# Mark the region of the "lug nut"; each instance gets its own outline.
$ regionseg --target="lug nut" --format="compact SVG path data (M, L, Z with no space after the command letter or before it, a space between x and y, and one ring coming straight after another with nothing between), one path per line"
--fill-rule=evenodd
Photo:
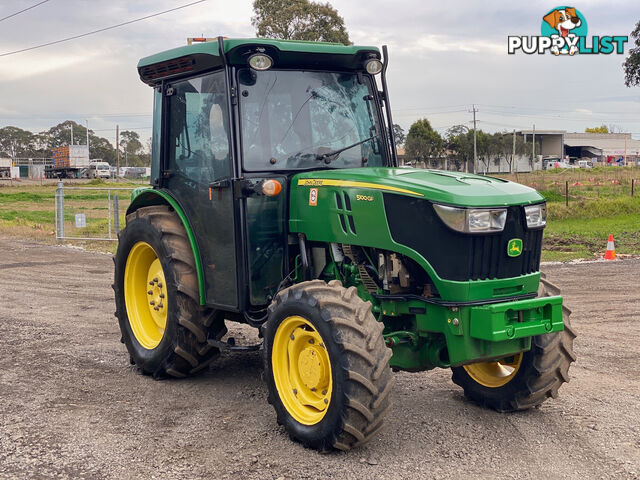
M294 395L297 395L298 391L297 393L297 389L294 388L293 391Z
M149 285L153 286L155 284L153 283L155 282L151 281L150 280Z
M160 293L159 296L159 298L164 299L165 297L166 296L162 293Z
M292 340L296 339L295 338L293 334L290 334L290 339Z
M150 305L153 305L151 306L155 305L155 301L153 299L151 302L150 300Z
M161 288L163 287L163 284L162 283L158 283L158 287Z
M328 404L328 399L326 398L324 398L323 401L325 404Z
M157 283L158 282L158 278L156 276L153 280L154 283Z
M163 308L163 304L161 303L159 303L158 306L159 310L161 308Z
M147 295L152 295L153 293L152 289L151 291L150 289L147 293L149 294Z
M314 344L314 339L312 338L308 340L308 343L313 344Z
M326 395L327 394L327 390L326 389L322 391L322 395Z

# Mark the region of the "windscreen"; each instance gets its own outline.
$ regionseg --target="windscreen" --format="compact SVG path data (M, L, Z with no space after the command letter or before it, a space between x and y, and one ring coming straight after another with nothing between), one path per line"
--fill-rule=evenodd
M239 71L239 81L244 168L250 171L304 169L323 167L348 168L364 166L383 166L383 160L379 127L375 104L367 77L348 73L273 70L258 72L248 69Z

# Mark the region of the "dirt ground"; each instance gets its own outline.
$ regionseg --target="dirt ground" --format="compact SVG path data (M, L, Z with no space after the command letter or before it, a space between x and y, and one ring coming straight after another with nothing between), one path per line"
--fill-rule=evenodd
M113 315L112 262L110 256L0 237L0 478L189 478L234 479L353 478L364 479L437 478L640 478L640 260L544 266L549 278L562 287L578 334L575 349L579 360L571 369L572 381L561 389L560 397L530 412L502 414L484 410L465 400L447 371L396 374L394 407L381 434L363 448L347 453L318 454L290 441L267 402L259 353L226 353L203 375L194 379L158 381L140 375L131 367ZM230 334L241 341L252 341L254 330L230 323Z

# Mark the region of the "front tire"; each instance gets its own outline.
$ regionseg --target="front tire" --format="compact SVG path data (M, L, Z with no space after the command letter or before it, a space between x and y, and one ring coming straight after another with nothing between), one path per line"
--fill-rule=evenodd
M314 280L289 287L278 294L270 307L270 317L264 328L264 362L270 402L276 411L278 423L284 426L291 438L310 448L325 451L333 449L348 450L365 443L382 427L382 423L391 406L389 395L393 384L392 374L388 363L392 353L386 346L382 335L383 325L375 320L371 312L371 306L360 299L354 286L346 289L337 281Z
M124 342L130 355L131 362L137 365L141 372L157 379L167 377L185 377L203 370L219 354L219 350L208 343L208 339L220 339L226 332L222 313L209 309L201 309L198 302L198 289L195 262L186 233L177 214L167 206L141 207L127 217L127 227L120 233L118 247L115 258L115 276L114 287L116 302L116 314Z
M563 331L533 337L530 351L497 361L473 364L452 368L452 381L463 388L465 396L479 404L501 412L524 410L540 405L548 398L556 398L560 387L569 380L569 367L576 359L573 349L573 344L576 334L570 323L570 311L564 304L562 308L564 325ZM542 274L538 295L540 297L560 294L560 289L546 280Z

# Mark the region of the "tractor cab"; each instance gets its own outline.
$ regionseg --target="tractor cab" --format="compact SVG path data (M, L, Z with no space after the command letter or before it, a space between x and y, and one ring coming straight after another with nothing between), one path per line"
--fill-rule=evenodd
M220 38L214 42L198 43L141 59L138 68L141 80L154 87L154 118L151 183L160 191L169 191L193 224L195 240L202 259L202 285L205 304L247 312L263 310L271 301L281 281L289 272L286 214L290 179L295 173L314 170L393 166L395 162L382 106L386 94L378 90L376 75L384 73L378 48L258 39L234 40ZM262 192L263 185L277 185L277 192Z

